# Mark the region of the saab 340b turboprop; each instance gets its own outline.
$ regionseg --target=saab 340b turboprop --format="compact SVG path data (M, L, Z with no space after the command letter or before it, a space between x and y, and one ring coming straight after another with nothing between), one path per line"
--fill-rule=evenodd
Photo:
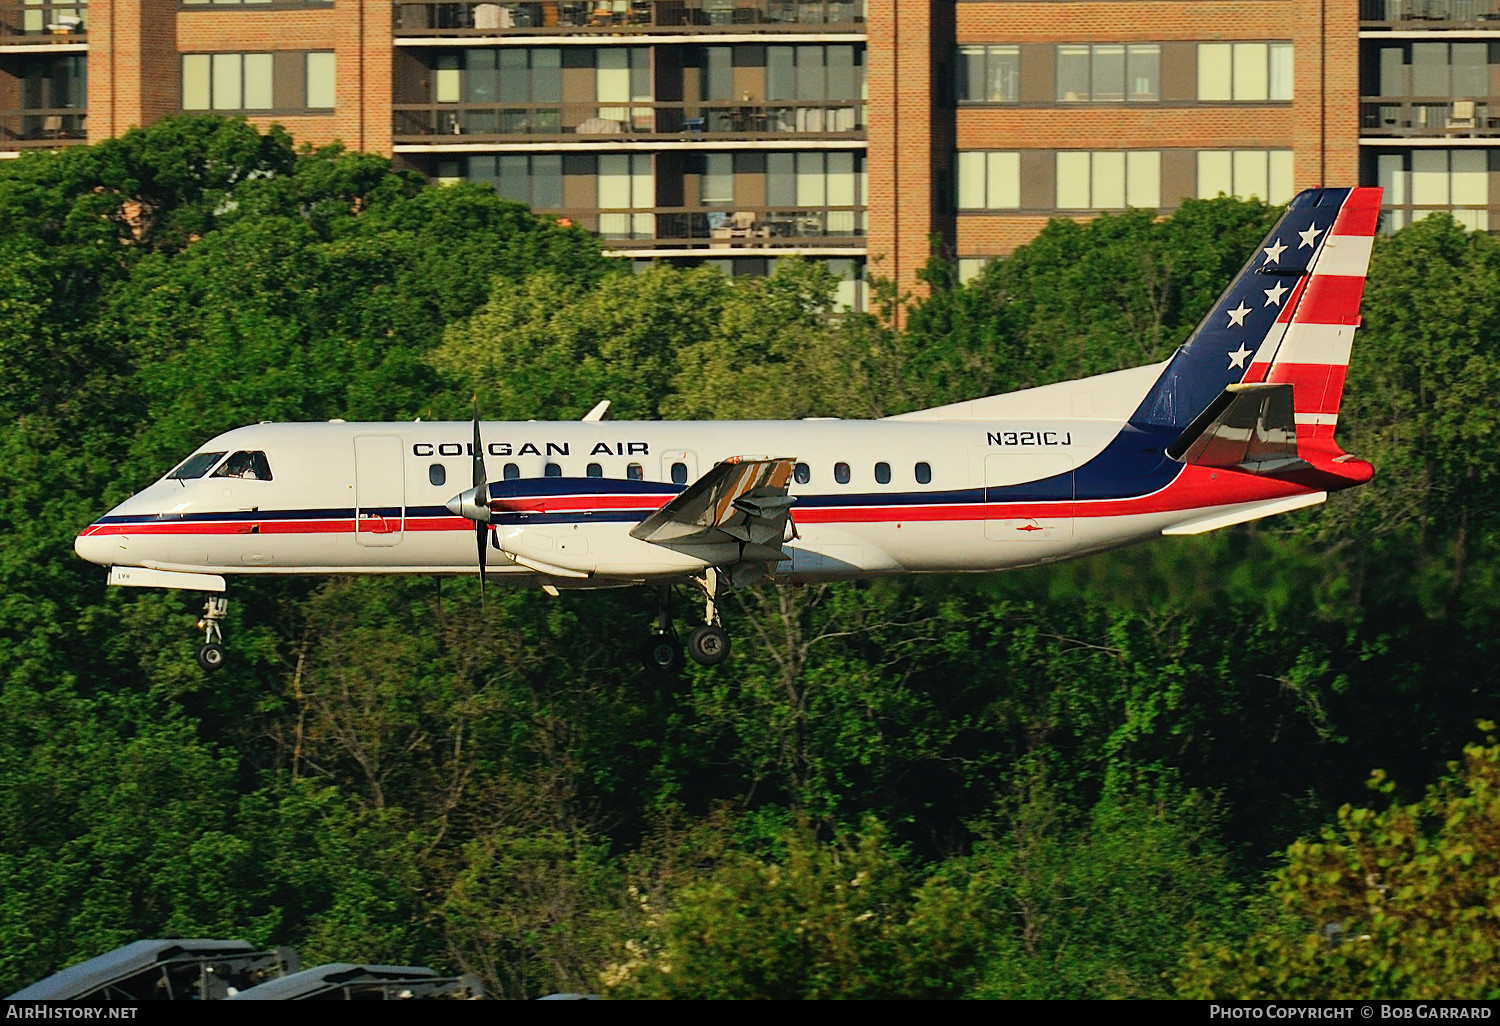
M83 558L110 567L109 583L207 592L201 665L222 666L226 576L231 574L468 573L535 582L548 591L655 583L663 594L661 622L647 644L647 665L674 672L684 657L666 605L672 583L694 581L705 594L704 622L687 635L686 652L701 664L716 664L729 653L716 602L723 589L763 582L787 584L915 572L993 571L1075 557L1163 535L1195 534L1323 502L1329 492L1368 482L1373 467L1340 451L1334 432L1379 210L1380 189L1325 188L1301 193L1185 344L1163 363L870 421L609 422L601 405L581 423L266 423L228 431L82 531L74 547Z

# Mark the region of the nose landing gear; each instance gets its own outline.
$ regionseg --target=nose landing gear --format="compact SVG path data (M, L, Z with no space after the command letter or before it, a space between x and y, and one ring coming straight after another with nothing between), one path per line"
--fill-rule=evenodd
M227 651L224 645L220 623L227 614L227 598L221 594L210 594L206 600L204 613L197 623L197 627L205 632L205 642L198 651L196 658L200 667L206 671L211 672L221 669L225 663Z

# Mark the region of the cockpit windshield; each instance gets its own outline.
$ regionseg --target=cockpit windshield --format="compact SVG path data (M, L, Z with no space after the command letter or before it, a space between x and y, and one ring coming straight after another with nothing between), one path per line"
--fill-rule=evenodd
M235 453L214 472L213 476L269 481L272 477L268 461L264 453L257 451L241 451Z
M201 478L226 454L222 451L217 452L204 452L193 454L167 475L167 479L188 480Z

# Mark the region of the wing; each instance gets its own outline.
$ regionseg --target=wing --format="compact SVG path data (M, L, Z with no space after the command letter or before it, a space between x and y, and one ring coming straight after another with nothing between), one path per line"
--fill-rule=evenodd
M719 463L630 532L632 537L690 554L705 547L739 543L739 562L779 561L788 558L781 548L794 498L787 494L795 460L791 458L764 458L738 457Z

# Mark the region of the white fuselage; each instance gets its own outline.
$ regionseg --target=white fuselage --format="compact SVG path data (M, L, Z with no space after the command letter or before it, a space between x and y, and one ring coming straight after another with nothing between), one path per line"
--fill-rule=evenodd
M795 458L800 464L783 561L771 568L771 579L792 582L911 572L984 571L1039 564L1131 543L1179 526L1312 493L1309 488L1173 464L1163 453L1138 456L1133 465L1160 465L1156 478L1121 482L1116 494L1074 493L1074 471L1098 462L1124 425L1117 419L1080 417L1064 419L741 422L489 422L481 425L487 479L523 492L495 522L488 571L498 575L535 575L506 552L575 571L561 586L598 587L687 575L701 569L673 551L630 537L630 528L720 461L751 455ZM472 483L471 424L460 422L364 423L261 424L226 432L199 451L264 454L271 480L218 476L158 480L82 531L77 552L95 563L197 574L290 573L461 573L477 571L474 523L445 509L445 503Z

